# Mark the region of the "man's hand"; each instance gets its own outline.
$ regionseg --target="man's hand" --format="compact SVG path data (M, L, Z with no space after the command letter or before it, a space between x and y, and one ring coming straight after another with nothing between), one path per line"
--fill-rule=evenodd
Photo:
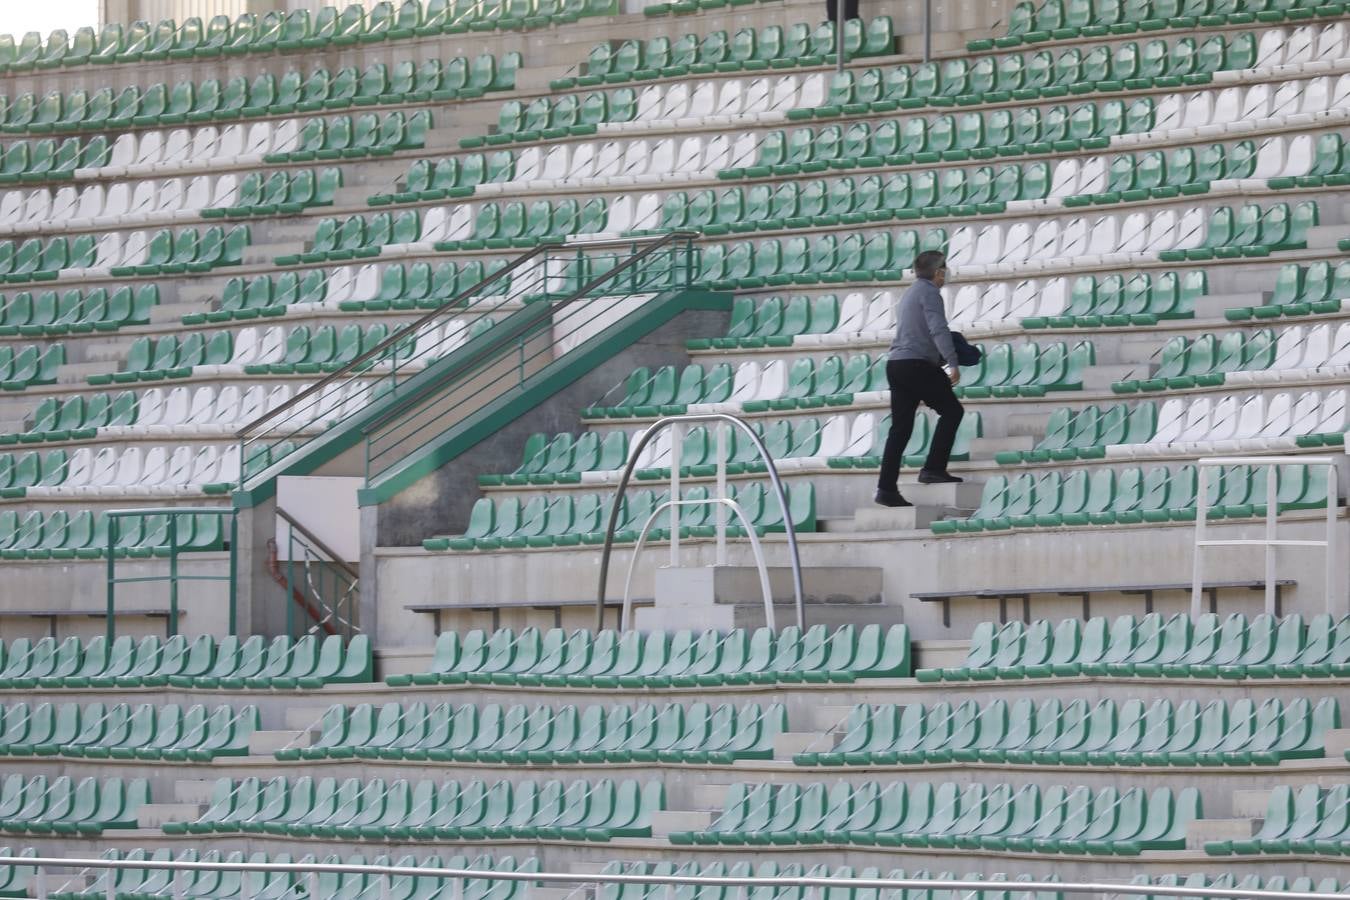
M948 367L948 375L951 385L955 386L960 383L960 371L959 367Z

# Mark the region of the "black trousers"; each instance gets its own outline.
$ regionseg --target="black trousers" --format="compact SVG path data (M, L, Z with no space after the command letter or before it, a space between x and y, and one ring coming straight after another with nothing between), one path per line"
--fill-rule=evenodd
M846 19L859 19L858 0L844 0L844 15ZM831 22L836 22L838 13L837 8L837 0L826 0L827 14L827 20Z
M921 403L938 413L939 417L923 470L936 473L946 472L955 437L964 413L963 407L955 395L947 374L941 367L923 360L890 360L887 365L887 378L891 394L891 423L883 453L878 482L878 489L896 491L903 453L911 438L916 411Z

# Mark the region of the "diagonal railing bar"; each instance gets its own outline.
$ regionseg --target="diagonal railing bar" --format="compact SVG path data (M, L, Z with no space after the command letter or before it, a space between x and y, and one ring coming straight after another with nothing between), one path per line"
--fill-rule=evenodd
M93 869L148 869L180 871L336 874L572 884L620 884L793 888L851 888L857 890L940 890L1033 892L1146 896L1165 890L1167 896L1240 900L1345 900L1346 894L1325 892L1124 883L1096 882L1063 882L1051 880L992 880L909 878L871 878L812 876L744 876L549 872L533 871L494 871L461 868L307 862L285 863L128 860L21 856L0 856L0 864L32 869L83 867Z

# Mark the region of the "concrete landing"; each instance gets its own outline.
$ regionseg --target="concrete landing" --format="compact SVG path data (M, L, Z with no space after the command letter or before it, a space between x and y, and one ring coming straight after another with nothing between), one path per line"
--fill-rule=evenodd
M664 567L656 570L655 605L636 609L636 626L641 629L762 627L766 622L759 571L755 566L715 566L711 567ZM895 610L883 607L883 579L880 567L803 567L803 603L808 624L887 623L896 621ZM779 627L796 622L796 614L791 567L767 567L775 624Z

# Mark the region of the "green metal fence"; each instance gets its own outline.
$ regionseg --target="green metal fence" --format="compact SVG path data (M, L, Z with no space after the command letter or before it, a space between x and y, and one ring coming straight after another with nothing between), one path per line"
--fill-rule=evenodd
M226 582L228 586L228 634L237 634L236 588L237 522L238 510L226 507L166 507L113 510L106 513L108 521L106 615L106 635L110 646L115 637L116 592L118 584L165 582L169 584L169 607L165 636L172 637L178 633L179 582ZM132 551L120 545L119 522L136 518L142 522L165 518L164 531L165 544L154 547L146 556L154 557L167 556L169 564L168 574L117 578L116 573L117 560L132 555ZM198 575L184 574L179 571L179 557L184 550L201 551L191 540L198 517L216 517L218 526L222 517L229 518L229 537L225 547L228 552L228 572L224 575Z

